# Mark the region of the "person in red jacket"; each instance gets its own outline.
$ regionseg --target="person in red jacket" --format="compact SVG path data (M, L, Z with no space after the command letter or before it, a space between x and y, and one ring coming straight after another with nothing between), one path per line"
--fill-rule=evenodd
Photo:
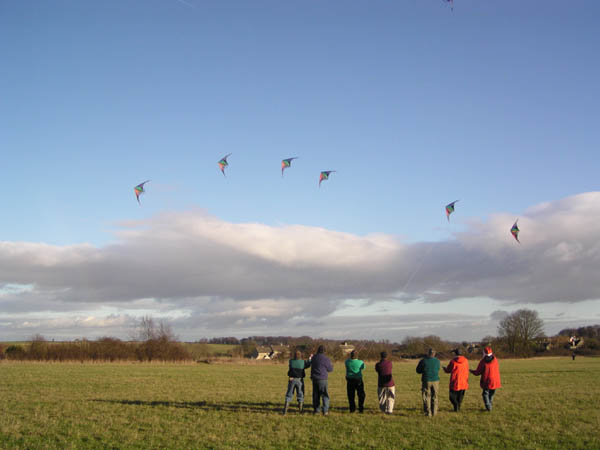
M462 354L462 350L457 348L452 352L456 355L444 369L445 373L450 373L449 397L455 412L459 412L466 390L468 390L468 384L469 366L468 361Z
M498 360L493 354L490 346L484 348L484 355L479 364L476 370L470 370L473 375L480 376L480 385L482 389L482 395L484 404L487 411L491 411L492 409L493 399L496 389L500 388L501 384Z

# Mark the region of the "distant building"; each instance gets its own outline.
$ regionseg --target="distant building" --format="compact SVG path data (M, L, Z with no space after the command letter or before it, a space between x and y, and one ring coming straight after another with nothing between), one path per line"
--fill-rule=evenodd
M342 342L344 343L340 345L340 348L342 352L344 355L349 354L354 350L355 350L355 347L353 345L346 343L348 342Z
M570 337L569 341L571 349L575 349L576 348L581 344L583 343L583 338L574 335Z
M251 354L251 359L262 360L269 360L274 359L280 357L287 357L290 355L289 346L285 345L275 345L271 346L257 346Z
M281 358L285 358L290 356L290 352L289 347L288 345L284 345L280 344L282 345L273 345L271 346L271 350L270 359Z
M482 345L479 343L472 343L468 345L467 349L467 353L471 354L472 353L477 353L481 351L482 351Z
M270 355L272 351L270 346L257 346L253 351L251 354L251 358L254 359L258 360L267 359L271 359L269 355Z

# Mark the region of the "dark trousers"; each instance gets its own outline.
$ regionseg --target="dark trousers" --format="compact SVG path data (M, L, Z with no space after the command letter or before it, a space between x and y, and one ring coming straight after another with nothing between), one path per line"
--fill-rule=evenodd
M361 379L357 379L347 378L347 393L349 404L350 413L356 410L355 398L355 394L359 395L358 396L358 406L359 412L363 412L364 408L365 394L363 380Z
M495 392L495 390L487 389L483 389L482 394L484 404L487 410L491 412L493 404L493 399Z
M455 390L450 390L449 393L449 398L454 408L455 413L456 412L460 411L460 408L465 394L465 390L453 391Z

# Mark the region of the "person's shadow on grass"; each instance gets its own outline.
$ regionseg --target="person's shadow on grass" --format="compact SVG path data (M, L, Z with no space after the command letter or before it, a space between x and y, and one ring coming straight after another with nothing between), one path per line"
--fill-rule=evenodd
M90 401L97 402L148 407L167 407L180 408L199 409L207 411L249 412L258 413L282 413L282 404L271 402L258 402L240 401L220 403L215 403L204 401L191 402L185 401L155 401L116 399L93 399ZM350 414L346 406L331 407L329 411ZM409 415L406 411L416 411L418 408L405 408L404 413L398 410L393 413L394 416L402 416ZM304 414L312 415L313 410L311 404L305 404ZM365 410L367 414L371 413L382 414L377 410L370 411ZM290 413L297 413L297 409L291 408ZM351 413L353 414L360 415L357 413Z
M90 401L97 402L136 406L153 407L167 407L182 408L199 409L209 411L253 412L265 413L272 412L280 412L282 409L281 405L273 402L253 402L241 401L221 403L214 403L203 401L192 402L184 401L155 401L133 400L101 399L93 399Z

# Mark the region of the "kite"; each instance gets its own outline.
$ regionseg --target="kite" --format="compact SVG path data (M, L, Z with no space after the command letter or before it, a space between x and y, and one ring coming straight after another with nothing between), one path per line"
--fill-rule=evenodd
M224 168L228 166L227 158L232 154L230 153L229 153L220 160L219 159L218 164L224 176L225 176Z
M455 210L455 206L454 208L455 203L459 201L460 200L456 200L447 205L446 206L445 208L448 221L449 221L450 214L452 214Z
M145 184L151 180L147 180L134 187L134 193L135 193L138 204L140 204L140 200L139 199L140 195L144 193L145 192L144 188L144 184Z
M337 172L334 170L332 171L323 171L320 173L319 184L319 188L320 186L322 181L324 180L328 180L329 176L332 172Z
M516 241L520 243L519 239L518 238L519 231L520 231L517 225L518 219L517 219L513 225L510 231L516 240Z
M451 10L453 13L453 0L444 0L445 2L450 4Z
M283 178L283 173L285 169L291 166L291 162L295 159L299 158L297 157L294 157L290 158L282 160L281 165L281 170L282 176Z

